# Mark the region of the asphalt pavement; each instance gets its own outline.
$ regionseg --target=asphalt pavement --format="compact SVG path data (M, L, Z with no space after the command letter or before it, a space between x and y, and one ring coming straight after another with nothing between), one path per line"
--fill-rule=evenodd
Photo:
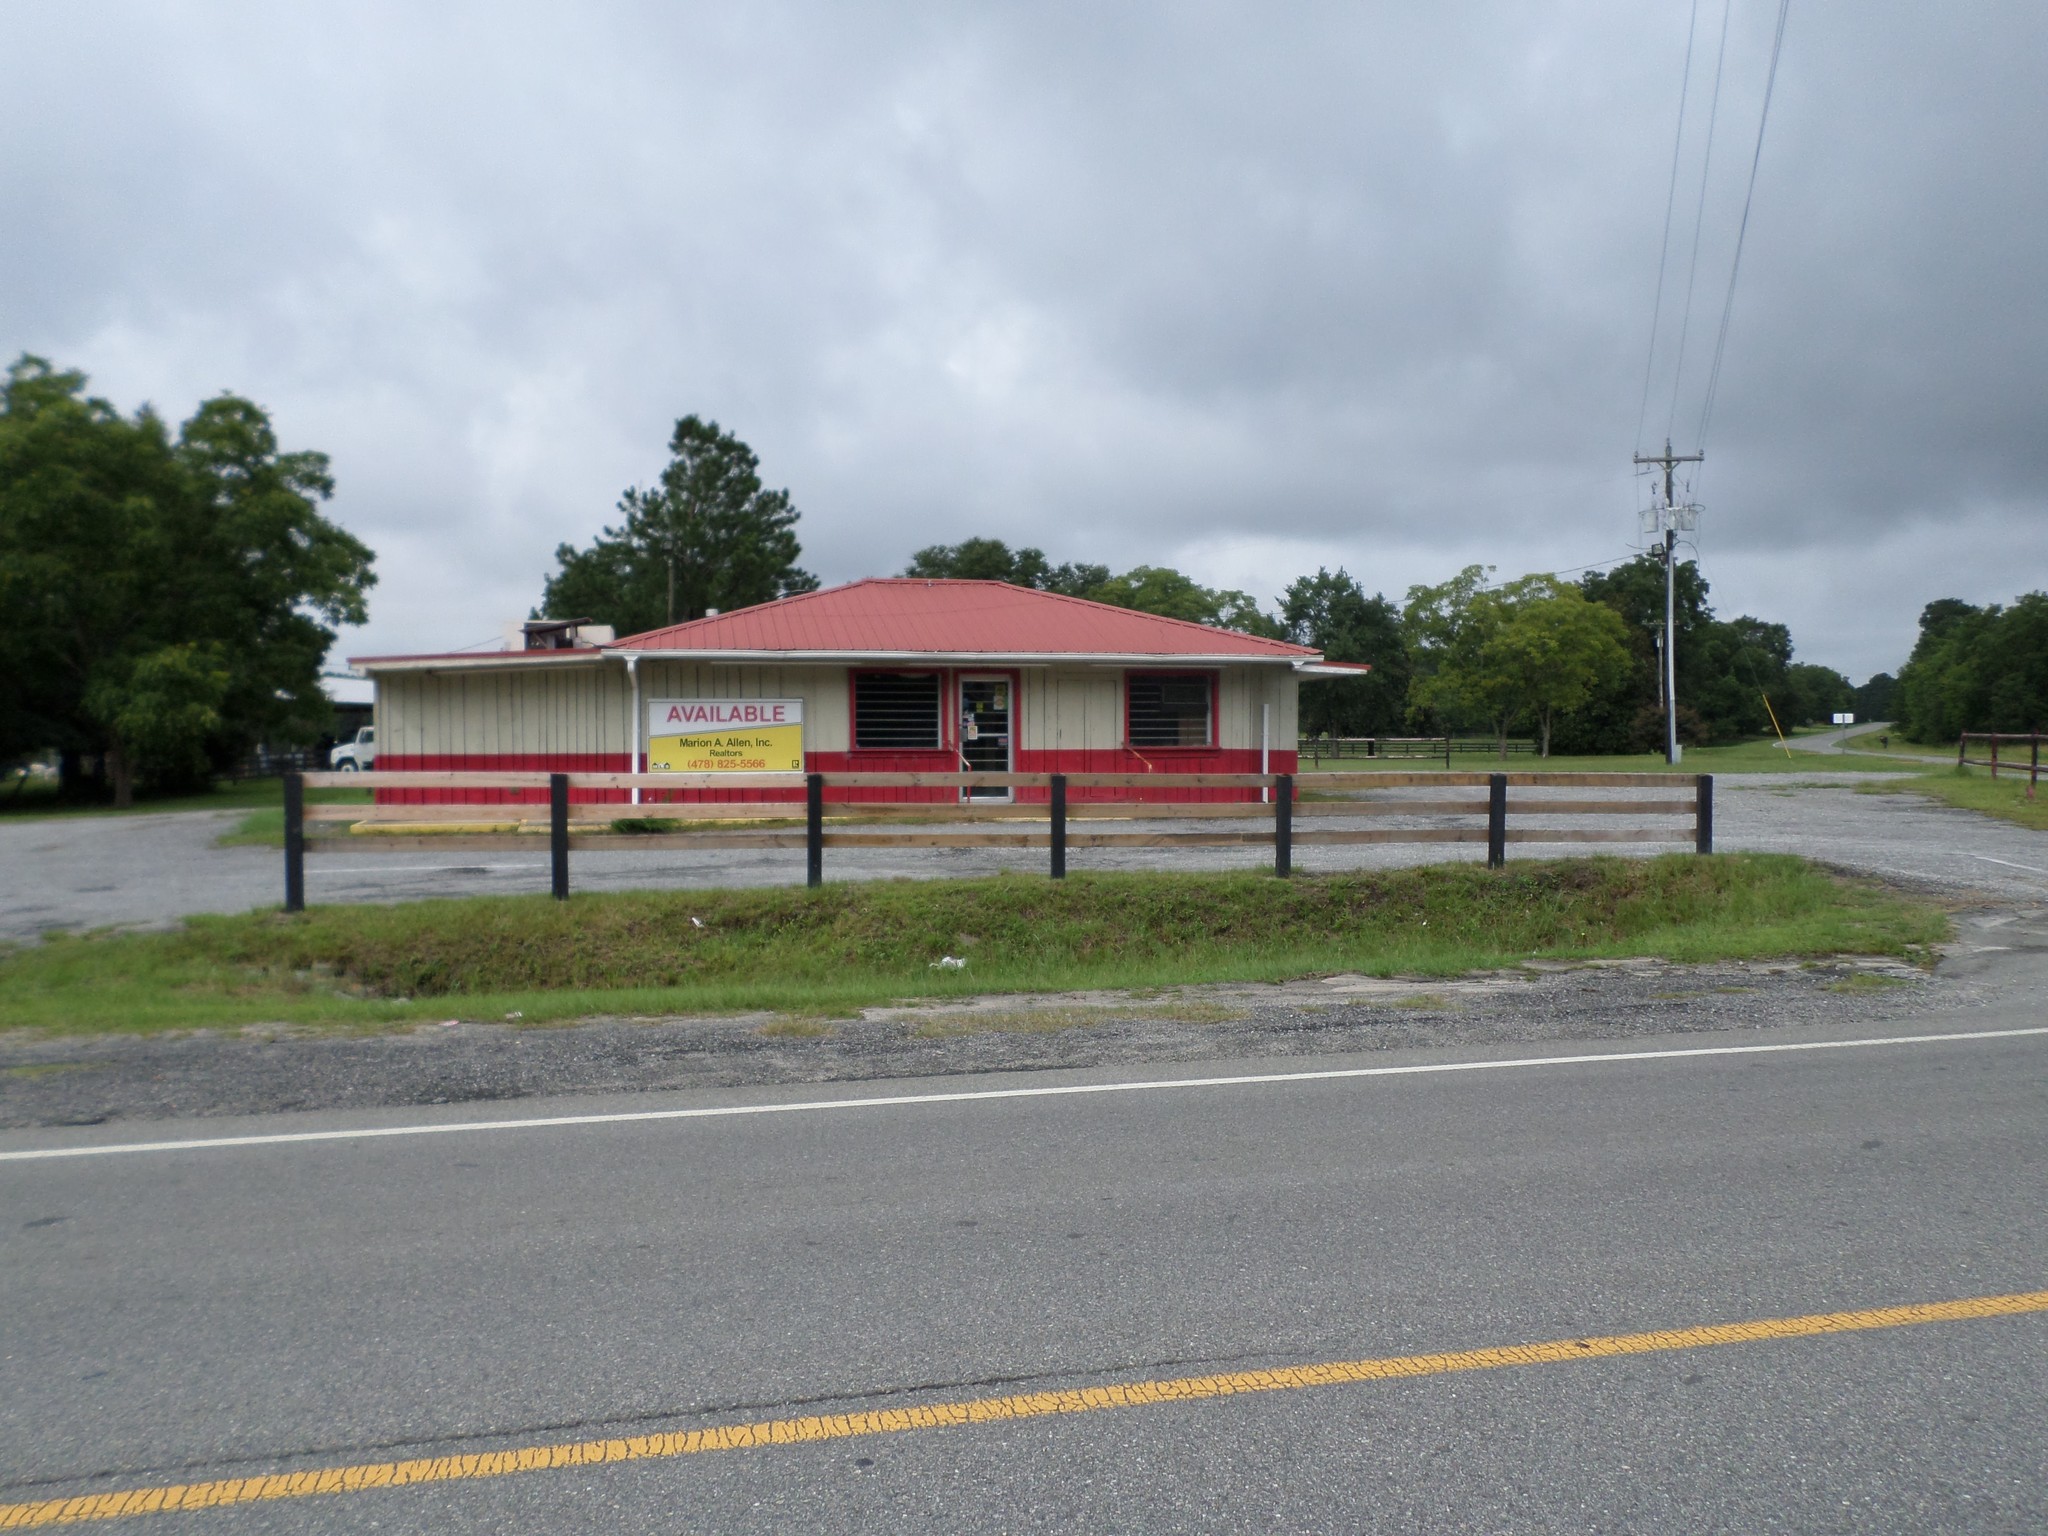
M165 926L189 915L276 906L282 899L282 853L275 849L214 846L240 819L236 813L190 812L126 817L74 817L0 822L0 940L32 941L48 930ZM1936 890L2026 900L2048 895L2048 835L1908 794L1859 794L1886 776L1817 770L1811 774L1724 775L1717 778L1717 848L1791 852ZM550 877L545 852L388 852L368 847L308 859L308 900L315 904L545 891ZM599 851L571 855L572 886L582 891L794 884L805 878L802 849L685 851ZM966 876L1045 869L1044 850L896 848L826 852L827 880ZM1270 868L1271 849L1075 849L1068 858L1074 870ZM1485 856L1482 845L1410 844L1296 848L1295 868L1306 871L1399 866ZM1583 845L1514 845L1512 858L1582 852ZM1601 845L1601 851L1648 853L1654 846Z
M613 1530L2037 1531L2048 1525L2048 1311L1788 1337L1556 1360L1305 1387L1133 1406L1090 1388L1310 1365L1662 1330L2038 1291L2047 1272L2048 1037L2036 1005L1919 1016L1920 1043L1809 1047L1873 1033L1846 1025L1629 1042L1620 1059L1470 1068L1514 1049L1383 1052L1353 1059L1376 1075L1103 1091L1119 1082L1195 1075L1116 1069L809 1088L522 1102L504 1130L415 1131L492 1117L473 1107L262 1117L150 1128L151 1137L350 1135L0 1163L0 1501L30 1501L291 1472L575 1445L775 1420L823 1438L485 1477L495 1463L433 1462L437 1481L136 1518L119 1528L170 1532ZM846 1417L1056 1390L1079 1394L1057 1415L849 1436ZM132 1126L0 1133L0 1152L130 1142ZM911 1102L737 1113L844 1095ZM1268 1070L1251 1061L1204 1065L1209 1080Z

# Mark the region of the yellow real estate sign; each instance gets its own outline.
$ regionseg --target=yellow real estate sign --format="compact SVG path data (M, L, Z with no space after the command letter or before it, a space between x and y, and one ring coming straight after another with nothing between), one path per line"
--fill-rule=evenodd
M649 772L803 772L802 700L740 699L736 700L654 700L648 706L647 759Z

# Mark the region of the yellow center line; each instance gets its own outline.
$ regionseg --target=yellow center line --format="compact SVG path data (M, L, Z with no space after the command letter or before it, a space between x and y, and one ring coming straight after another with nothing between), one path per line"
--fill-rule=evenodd
M517 1473L804 1443L1350 1383L1411 1379L1463 1371L1495 1369L2046 1312L2048 1290L1920 1304L1449 1352L1309 1365L1004 1396L838 1415L820 1415L622 1438L536 1446L496 1452L355 1465L0 1505L0 1530L17 1530L162 1512L200 1510L272 1500L511 1475Z

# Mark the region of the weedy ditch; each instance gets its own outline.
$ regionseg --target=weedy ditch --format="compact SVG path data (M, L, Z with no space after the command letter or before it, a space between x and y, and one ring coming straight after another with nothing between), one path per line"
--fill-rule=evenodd
M1059 883L1021 874L952 881L849 882L822 887L579 894L564 903L537 894L195 918L174 932L60 937L0 955L0 1027L52 1032L139 1031L266 1024L378 1029L452 1017L543 1023L589 1016L770 1011L813 1018L893 1003L1014 992L1079 992L1350 973L1430 977L1537 962L1652 956L1681 961L1860 955L1921 959L1948 935L1948 919L1933 904L1780 854L1528 860L1497 871L1470 864L1275 879L1251 872L1086 874Z

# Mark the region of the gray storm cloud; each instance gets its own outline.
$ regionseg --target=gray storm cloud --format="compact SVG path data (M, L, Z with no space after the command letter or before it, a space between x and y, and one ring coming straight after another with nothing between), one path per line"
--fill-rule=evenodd
M287 442L335 456L338 517L380 551L383 579L359 651L478 640L534 601L555 543L589 538L626 485L652 478L674 417L701 411L744 435L805 512L806 562L829 580L894 570L917 545L990 532L1069 558L1170 563L1269 596L1298 571L1338 562L1390 592L1479 560L1511 573L1615 557L1635 538L1632 471L1688 5L938 7L13 7L0 13L0 343L87 368L101 392L180 414L220 387L263 401ZM1794 3L1704 474L1701 552L1719 605L1790 622L1802 656L1862 675L1902 660L1920 604L1944 594L1995 600L2048 581L2043 462L2044 92L2048 10L2026 4ZM1659 377L1643 434L1691 437L1749 157L1775 5L1734 0L1691 332L1675 411ZM1721 8L1701 0L1698 49L1711 51ZM1695 183L1678 197L1682 278Z

